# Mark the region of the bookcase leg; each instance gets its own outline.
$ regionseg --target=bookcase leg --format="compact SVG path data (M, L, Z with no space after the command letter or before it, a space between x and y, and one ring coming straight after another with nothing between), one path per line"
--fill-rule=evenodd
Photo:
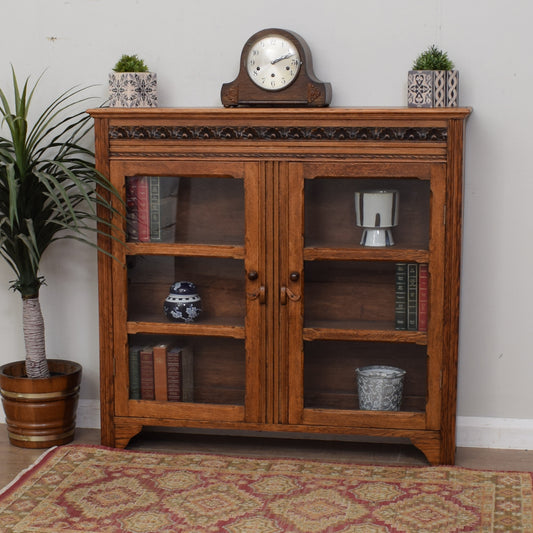
M120 422L115 423L115 438L114 447L124 449L128 445L130 440L136 435L141 432L143 426L140 424L133 424L130 422L121 424Z
M431 465L448 464L452 464L453 460L450 462L444 458L441 457L441 446L440 435L438 433L433 433L411 436L410 439L413 445L417 447L425 456L428 461Z

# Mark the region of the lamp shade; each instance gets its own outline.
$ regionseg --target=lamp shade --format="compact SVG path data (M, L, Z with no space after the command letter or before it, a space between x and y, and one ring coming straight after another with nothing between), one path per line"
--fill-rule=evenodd
M356 225L365 228L390 228L398 225L399 192L395 190L372 190L368 191L360 191L355 193L355 201Z
M399 192L396 190L370 190L355 192L355 210L356 226L363 228L363 232L360 244L373 247L390 246L394 244L391 228L398 225L399 217Z

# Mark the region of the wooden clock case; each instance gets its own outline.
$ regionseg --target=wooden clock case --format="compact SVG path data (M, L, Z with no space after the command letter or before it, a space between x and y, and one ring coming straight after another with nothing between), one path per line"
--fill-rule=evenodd
M234 81L222 84L221 95L222 104L226 107L249 106L296 106L322 107L330 105L332 92L330 83L322 82L316 77L313 71L311 51L303 38L292 31L274 28L269 28L256 33L245 44L241 53L240 70L237 77ZM283 36L295 44L301 59L300 70L295 80L286 88L274 91L265 90L253 83L247 72L246 64L249 51L258 40L267 36L276 34Z

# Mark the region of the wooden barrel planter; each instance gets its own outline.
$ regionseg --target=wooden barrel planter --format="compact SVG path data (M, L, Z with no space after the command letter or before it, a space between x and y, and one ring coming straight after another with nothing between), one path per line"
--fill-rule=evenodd
M6 364L0 367L0 388L10 443L16 446L26 448L46 448L71 442L74 437L79 390L81 381L82 367L77 363L63 360L49 359L48 361L51 377L42 379L30 379L25 376L25 365L23 360Z

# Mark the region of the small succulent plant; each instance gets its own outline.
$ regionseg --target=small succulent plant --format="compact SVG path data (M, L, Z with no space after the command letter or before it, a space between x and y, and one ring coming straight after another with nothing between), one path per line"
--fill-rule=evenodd
M453 63L448 57L447 53L439 49L434 44L425 51L419 55L413 65L413 70L451 70L455 67Z
M118 61L112 71L119 72L148 72L149 69L142 59L141 59L136 55L130 55L124 54Z

